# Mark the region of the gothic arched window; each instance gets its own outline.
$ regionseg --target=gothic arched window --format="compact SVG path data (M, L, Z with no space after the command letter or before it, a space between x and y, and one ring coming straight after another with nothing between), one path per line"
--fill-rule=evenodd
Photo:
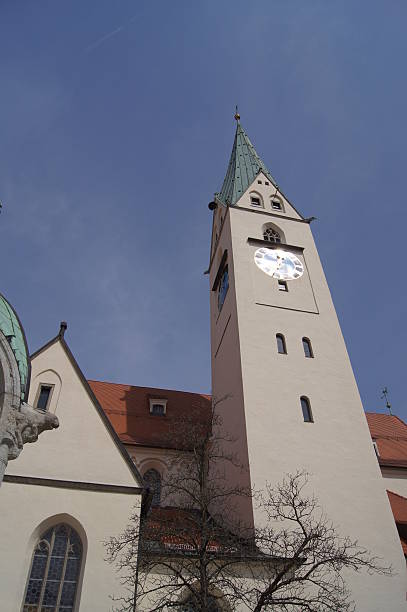
M152 503L153 506L159 506L161 498L161 475L157 470L153 469L148 469L144 475L144 479L153 494Z
M82 543L76 531L66 524L58 524L47 531L39 538L33 555L28 582L24 599L23 612L38 612L42 611L63 612L73 612L82 558Z
M269 226L270 227L265 227L263 230L263 236L264 240L271 242L277 243L281 243L282 242L280 233L275 229L274 228Z
M276 334L276 338L277 344L278 353L282 354L286 354L287 353L285 339L283 335L281 334Z
M314 355L313 354L311 343L309 339L305 337L301 339L303 340L302 341L305 357L309 358L313 358Z
M303 395L300 399L304 422L313 422L313 418L311 410L310 402L308 398L304 396Z

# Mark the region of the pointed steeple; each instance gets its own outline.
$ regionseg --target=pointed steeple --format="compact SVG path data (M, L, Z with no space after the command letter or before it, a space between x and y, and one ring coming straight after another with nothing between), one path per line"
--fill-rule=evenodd
M236 112L235 118L237 122L235 137L231 155L227 171L221 191L215 196L224 204L234 206L239 199L254 180L261 170L276 188L278 187L276 182L259 156L249 138L240 123L240 115Z

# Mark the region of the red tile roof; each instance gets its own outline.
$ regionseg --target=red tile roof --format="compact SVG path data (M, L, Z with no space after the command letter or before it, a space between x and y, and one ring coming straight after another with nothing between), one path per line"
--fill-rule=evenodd
M123 443L153 447L174 448L173 437L174 427L183 417L191 419L191 415L198 420L202 419L202 423L206 423L210 414L211 406L211 399L209 395L179 391L135 386L88 380L89 384L96 397ZM167 399L166 415L162 416L150 415L149 404L150 399Z
M407 467L407 425L398 417L386 414L370 413L366 413L367 420L372 437L376 442L379 454L379 463L384 466Z
M396 523L407 524L407 499L400 495L390 491L387 491L387 493Z
M134 386L105 382L89 380L89 384L95 395L123 443L155 447L172 448L171 435L174 423L185 417L190 417L193 413L204 423L210 414L211 399L210 395L154 388ZM398 417L385 414L373 413L365 413L372 437L376 441L379 453L379 463L384 466L392 466L407 467L407 425ZM151 415L149 411L149 399L167 399L167 410L165 416L159 416Z
M89 385L123 443L127 444L166 448L174 448L172 431L181 418L195 418L204 425L208 423L211 407L211 396L209 395L154 388L125 385L113 383L89 380ZM378 413L365 413L372 438L376 441L379 453L379 463L384 466L407 467L407 426L399 417ZM193 517L188 511L175 508L153 508L148 521L150 538L159 540L164 548L176 549L187 545L180 533L176 538L173 533L162 533L160 525L177 526L180 520L183 525L190 518L193 524ZM407 525L407 499L395 493L387 491L390 503L396 523ZM149 399L167 399L166 416L151 415L149 409ZM407 558L407 542L400 534L400 539L404 554ZM214 546L219 547L218 542L213 542Z

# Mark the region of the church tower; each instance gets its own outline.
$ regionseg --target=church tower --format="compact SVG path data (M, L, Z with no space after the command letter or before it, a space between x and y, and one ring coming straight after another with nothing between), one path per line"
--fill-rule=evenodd
M276 484L287 473L305 470L310 474L309 486L340 533L351 537L393 566L397 575L392 578L353 573L348 580L358 612L402 611L406 604L406 568L391 510L384 488L355 379L328 286L310 228L311 218L304 218L287 199L255 150L236 114L237 126L232 152L223 186L209 206L213 213L213 222L209 271L210 283L212 390L226 429L237 441L241 461L248 465L247 483L261 490L267 482ZM247 517L252 513L255 522L262 520L252 508L241 506L238 511Z

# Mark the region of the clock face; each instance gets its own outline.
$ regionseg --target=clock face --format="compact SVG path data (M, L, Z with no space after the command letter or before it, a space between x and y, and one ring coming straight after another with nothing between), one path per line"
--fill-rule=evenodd
M256 250L254 257L255 262L258 267L269 276L282 280L293 280L303 276L304 268L302 262L293 253L279 249L261 248Z

